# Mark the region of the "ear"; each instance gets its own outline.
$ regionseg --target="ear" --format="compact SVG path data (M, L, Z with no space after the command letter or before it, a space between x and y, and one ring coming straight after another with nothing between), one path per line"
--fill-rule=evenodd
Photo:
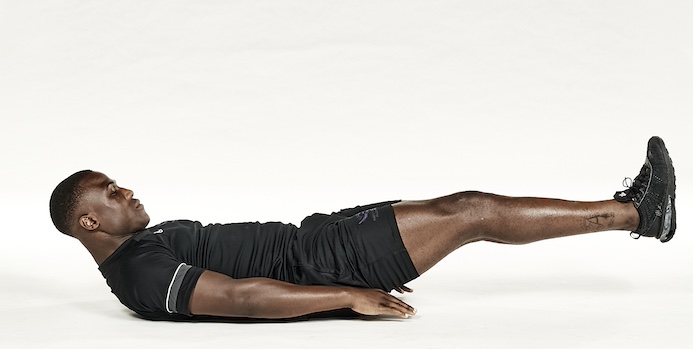
M85 229L85 230L92 231L96 230L99 226L99 222L91 216L87 214L83 215L79 218L79 223L81 227Z

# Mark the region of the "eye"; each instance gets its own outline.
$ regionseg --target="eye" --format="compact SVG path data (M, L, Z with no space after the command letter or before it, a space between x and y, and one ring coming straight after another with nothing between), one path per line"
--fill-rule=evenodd
M113 185L112 184L111 189L110 196L116 196L118 191L118 190L117 186Z

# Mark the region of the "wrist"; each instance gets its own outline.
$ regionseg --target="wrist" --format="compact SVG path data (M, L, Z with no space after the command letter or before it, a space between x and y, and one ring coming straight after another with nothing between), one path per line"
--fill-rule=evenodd
M343 308L346 308L353 309L356 303L356 296L353 288L345 287L340 287L339 299L343 301Z

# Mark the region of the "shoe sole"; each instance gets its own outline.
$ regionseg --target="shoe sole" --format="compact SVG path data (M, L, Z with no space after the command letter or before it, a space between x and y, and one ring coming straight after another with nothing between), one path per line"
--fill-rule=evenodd
M674 168L668 151L662 139L658 137L652 137L650 140L650 147L655 146L651 144L656 142L665 162L667 170L667 186L666 190L667 194L666 198L666 202L664 206L664 210L659 229L660 233L661 232L657 238L663 243L669 241L673 238L676 228L675 190L676 188Z

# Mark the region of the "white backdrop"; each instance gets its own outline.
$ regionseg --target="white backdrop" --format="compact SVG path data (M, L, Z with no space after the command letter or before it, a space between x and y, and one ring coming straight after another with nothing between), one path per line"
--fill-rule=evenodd
M367 1L20 1L0 0L0 176L3 186L0 207L4 229L0 252L0 342L3 348L120 347L127 345L174 348L204 346L308 347L373 345L432 347L648 347L685 348L693 341L693 278L689 213L691 192L690 118L693 113L693 4L687 1ZM112 296L88 253L74 240L55 231L48 215L48 197L57 182L84 167L105 172L143 201L154 222L185 217L203 222L280 221L297 224L308 214L389 199L421 199L472 189L506 194L601 200L621 189L621 178L638 174L648 137L657 134L666 140L677 170L679 227L676 238L665 246L653 240L632 241L624 232L569 238L518 247L479 243L463 248L411 285L417 291L404 299L419 309L419 315L407 321L317 320L285 324L208 324L154 323L136 319Z

